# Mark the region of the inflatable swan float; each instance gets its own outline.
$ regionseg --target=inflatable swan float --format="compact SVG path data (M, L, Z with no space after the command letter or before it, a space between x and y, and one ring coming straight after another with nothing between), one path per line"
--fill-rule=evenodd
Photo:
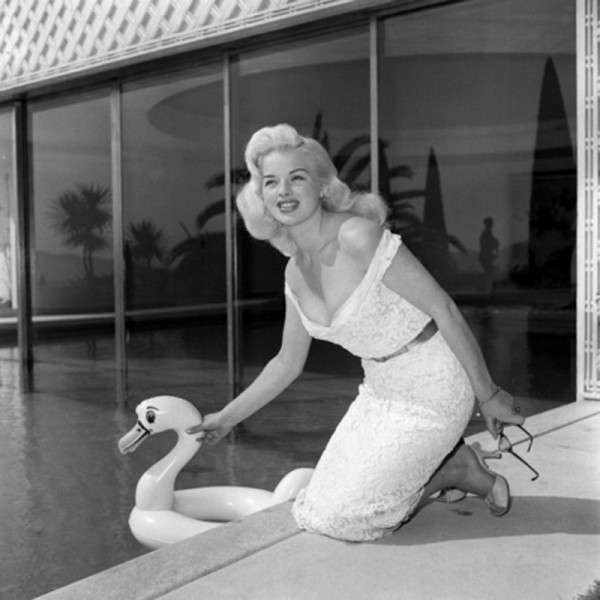
M158 396L142 401L136 409L138 420L134 428L121 438L118 444L121 454L133 452L145 439L153 434L169 430L176 430L178 437L177 443L170 452L142 475L136 487L135 504L129 519L129 526L135 538L144 545L153 549L176 542L282 502L292 499L308 484L315 469L300 468L290 472L281 481L273 492L254 488L234 486L207 487L174 491L175 479L182 468L199 449L198 434L187 434L185 430L203 421L201 415L191 403L178 397L168 396Z

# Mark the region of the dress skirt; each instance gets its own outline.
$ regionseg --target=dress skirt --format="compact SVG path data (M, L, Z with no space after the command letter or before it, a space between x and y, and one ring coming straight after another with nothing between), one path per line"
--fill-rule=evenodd
M309 486L300 493L293 506L293 514L299 526L305 530L348 541L364 541L377 539L394 531L410 517L420 500L425 486L439 466L460 440L472 414L474 395L466 373L442 337L438 332L433 338L409 352L383 362L363 359L365 377L358 394L330 439L319 461Z

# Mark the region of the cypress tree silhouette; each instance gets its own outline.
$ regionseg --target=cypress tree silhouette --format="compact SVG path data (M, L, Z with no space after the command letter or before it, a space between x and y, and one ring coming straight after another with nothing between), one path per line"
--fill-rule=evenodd
M567 117L557 72L552 58L548 58L545 64L539 105L538 120L532 172L529 231L529 285L535 287L570 287L570 274L571 260L575 244L574 224L576 201L576 165Z
M437 158L434 149L430 148L424 195L424 207L422 229L422 242L420 258L433 276L441 283L445 285L451 284L455 274L455 266L450 253L449 242L458 243L456 239L448 235L446 227L440 176Z
M424 235L428 241L437 245L443 250L448 251L448 239L445 220L439 170L437 159L433 148L430 148L426 178L423 221Z

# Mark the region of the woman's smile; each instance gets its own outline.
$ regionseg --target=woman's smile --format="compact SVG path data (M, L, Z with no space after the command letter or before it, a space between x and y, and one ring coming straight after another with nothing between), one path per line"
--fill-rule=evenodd
M274 151L264 157L262 165L262 195L266 208L275 219L294 215L294 224L300 219L302 220L311 216L320 206L319 192L321 185L313 173L310 162L303 152L295 150ZM286 220L285 223L292 224Z
M299 205L298 201L292 199L290 200L283 200L277 203L278 209L279 207L280 212L285 213L293 212Z

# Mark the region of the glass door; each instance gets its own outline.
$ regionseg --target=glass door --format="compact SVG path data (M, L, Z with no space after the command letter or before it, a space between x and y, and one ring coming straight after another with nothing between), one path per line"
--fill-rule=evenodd
M105 397L107 392L114 393L114 291L113 280L110 112L108 91L102 90L79 95L31 103L29 113L31 172L31 277L36 391L79 391L91 396Z
M127 395L136 401L158 394L172 394L201 401L203 413L211 406L222 406L227 399L227 323L224 197L223 102L222 68L218 65L123 85L122 92L123 218L124 234L126 329Z
M380 66L380 124L386 147L387 168L379 176L392 207L393 227L403 235L404 241L457 300L474 328L497 381L542 410L575 399L575 369L576 87L576 44L575 3L558 0L508 0L501 2L466 2L387 19L382 24L383 39Z

